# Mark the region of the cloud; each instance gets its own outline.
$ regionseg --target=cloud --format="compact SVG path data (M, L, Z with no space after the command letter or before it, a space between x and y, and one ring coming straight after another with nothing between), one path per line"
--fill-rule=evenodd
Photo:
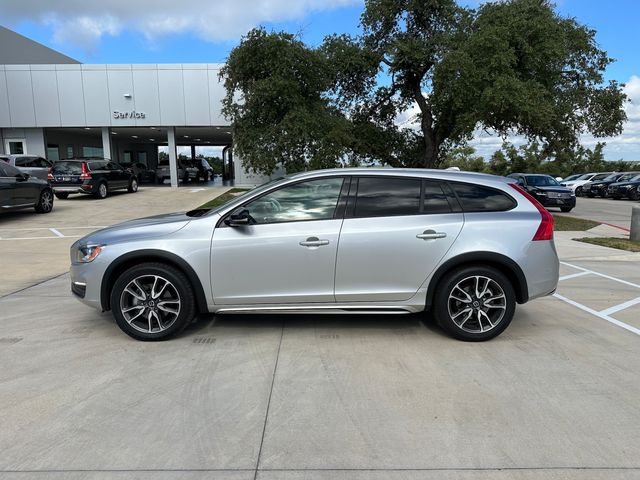
M599 142L605 142L606 146L604 151L606 160L616 160L620 159L632 161L640 161L640 76L633 75L625 85L624 90L629 100L624 106L627 116L627 120L622 134L616 137L604 138L596 138L591 135L583 135L580 140L582 145L588 148L593 148ZM476 149L477 154L487 159L497 150L501 149L503 142L503 138L494 133L478 130L469 144ZM395 123L403 128L419 129L418 119L419 107L415 104L398 116ZM514 135L506 137L506 141L518 146L526 144L526 139L521 136Z
M99 1L69 0L44 1L40 0L3 0L0 12L0 20L9 24L26 20L52 26L54 33L54 42L74 44L89 49L95 47L104 35L117 35L125 29L140 32L150 39L178 33L193 32L201 39L214 42L236 39L258 24L300 19L315 11L329 10L355 4L361 4L363 0L217 0L213 1L191 0L103 0Z

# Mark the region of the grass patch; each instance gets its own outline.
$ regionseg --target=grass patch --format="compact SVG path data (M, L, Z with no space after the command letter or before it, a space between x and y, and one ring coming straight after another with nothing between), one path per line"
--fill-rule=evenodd
M554 215L554 231L585 231L600 225L600 223L595 221L566 216Z
M198 207L198 209L210 209L218 207L226 203L235 198L240 194L250 189L236 188L232 188L232 189Z
M574 240L586 243L633 252L640 252L640 242L631 241L631 240L623 238L609 237L587 237L585 238L578 238Z

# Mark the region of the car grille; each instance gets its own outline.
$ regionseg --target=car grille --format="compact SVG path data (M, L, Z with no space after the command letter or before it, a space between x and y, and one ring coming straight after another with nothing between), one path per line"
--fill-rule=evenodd
M549 199L550 198L570 198L571 196L571 194L570 193L550 192L548 194Z

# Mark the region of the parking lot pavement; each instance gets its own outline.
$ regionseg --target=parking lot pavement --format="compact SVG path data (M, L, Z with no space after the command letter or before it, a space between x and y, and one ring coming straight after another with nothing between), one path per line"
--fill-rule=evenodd
M640 335L606 318L631 326L625 319L638 305L603 315L600 309L614 309L640 296L640 285L610 250L590 245L591 255L576 256L569 239L557 238L563 262L558 297L548 297L519 307L512 325L496 340L478 345L451 340L427 318L416 316L205 316L174 341L155 343L139 343L120 333L110 316L83 306L69 295L67 274L0 299L2 330L0 334L0 478L262 479L266 480L331 479L347 480L374 479L525 479L633 479L640 477L640 381Z
M607 223L628 229L630 228L632 207L640 205L640 203L636 201L581 197L577 199L576 207L570 212L565 214L558 211L552 211L553 214L568 216L598 221L603 223Z
M2 213L0 217L0 262L3 272L11 272L11 275L0 275L0 296L13 292L64 273L69 269L69 248L75 240L99 228L122 222L130 219L177 211L192 209L229 189L225 187L203 188L184 187L174 190L169 188L142 186L137 193L114 192L104 200L97 200L90 196L76 195L64 200L55 199L53 212L44 215L34 213L32 209L21 211Z

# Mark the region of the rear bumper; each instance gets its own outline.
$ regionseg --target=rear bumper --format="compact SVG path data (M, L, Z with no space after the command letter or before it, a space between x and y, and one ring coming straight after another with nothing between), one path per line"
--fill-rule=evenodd
M53 184L52 187L55 193L83 193L90 194L94 193L94 189L93 189L92 185L88 184L78 185L57 185Z
M531 241L527 247L526 253L518 263L522 269L527 281L529 300L549 295L555 292L557 288L559 276L559 260L554 241Z

